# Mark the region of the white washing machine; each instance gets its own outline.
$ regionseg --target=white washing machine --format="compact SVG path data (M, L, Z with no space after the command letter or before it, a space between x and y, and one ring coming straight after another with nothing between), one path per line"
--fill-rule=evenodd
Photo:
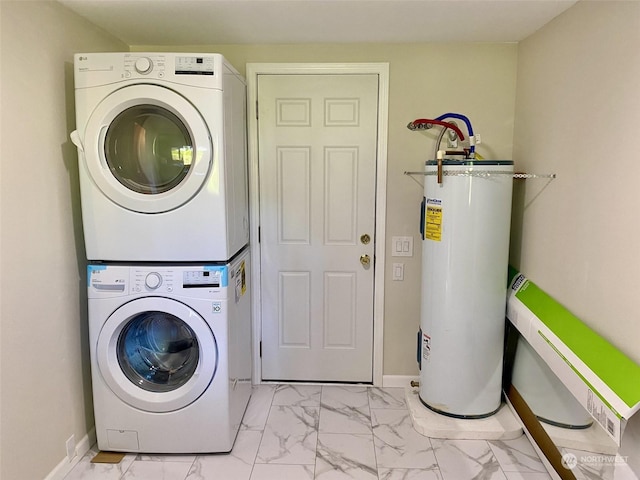
M196 453L227 452L231 450L251 394L251 382L249 254L245 250L228 265L155 265L89 264L88 269L88 298L90 347L95 421L98 446L101 450L155 453Z
M218 54L152 53L89 53L75 55L76 130L70 135L79 152L79 169L83 223L87 259L98 261L132 261L203 262L228 260L246 245L249 237L246 138L246 83L236 70Z

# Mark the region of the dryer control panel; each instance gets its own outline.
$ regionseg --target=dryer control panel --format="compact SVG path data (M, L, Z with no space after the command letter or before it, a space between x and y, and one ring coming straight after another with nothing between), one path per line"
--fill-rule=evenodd
M214 75L215 69L215 58L212 56L177 56L175 59L175 75Z
M224 72L238 74L224 59L221 54L189 53L127 52L125 53L92 53L74 54L74 80L76 90L93 86L111 85L118 82L154 84L174 84L207 88L222 89Z
M163 78L165 75L165 65L166 63L164 55L144 55L140 56L134 55L129 55L124 57L124 78L130 78L133 76L146 76L153 73L153 76L157 78Z

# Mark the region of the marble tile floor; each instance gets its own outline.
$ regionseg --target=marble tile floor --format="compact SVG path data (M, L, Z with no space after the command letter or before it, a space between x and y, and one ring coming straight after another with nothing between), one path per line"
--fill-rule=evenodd
M64 479L69 480L328 480L354 479L373 480L549 480L549 476L526 436L507 441L451 440L430 439L419 434L413 429L402 388L380 388L359 386L265 385L255 387L233 450L230 454L191 455L155 455L129 454L117 465L89 463L98 450L90 450ZM595 472L588 472L579 478L604 478L591 476Z

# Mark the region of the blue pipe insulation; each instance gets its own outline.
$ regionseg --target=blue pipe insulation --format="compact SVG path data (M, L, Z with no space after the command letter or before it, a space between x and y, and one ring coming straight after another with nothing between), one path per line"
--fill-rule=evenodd
M453 113L446 113L437 117L436 116L436 120L442 121L443 120L449 118L457 119L463 121L466 125L468 131L469 137L473 137L474 135L472 126L469 118L461 114ZM473 154L475 151L475 145L470 145L470 152Z
M436 116L436 120L440 120L441 121L447 118L452 118L464 121L467 127L469 135L473 135L473 131L470 120L465 116L460 114L454 113L446 113L442 115L437 117Z

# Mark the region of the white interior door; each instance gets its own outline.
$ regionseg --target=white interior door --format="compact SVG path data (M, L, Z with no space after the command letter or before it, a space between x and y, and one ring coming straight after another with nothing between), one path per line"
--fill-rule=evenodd
M260 220L262 351L262 379L267 380L373 382L373 366L375 199L378 103L378 74L299 75L258 75L258 147L260 182Z

